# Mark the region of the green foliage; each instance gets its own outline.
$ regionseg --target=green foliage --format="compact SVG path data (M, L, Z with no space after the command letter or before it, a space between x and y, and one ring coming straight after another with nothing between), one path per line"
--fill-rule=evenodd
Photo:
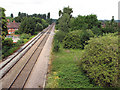
M15 34L20 34L19 30L17 30L16 29Z
M13 17L13 13L12 12L10 16L11 16L12 19Z
M29 39L31 35L30 34L26 34L24 33L20 35L20 39Z
M54 40L53 44L54 42L53 46L53 50L54 52L58 52L60 47L60 42L59 44L58 40Z
M80 68L82 65L82 67L85 72L89 77L92 80L97 84L100 86L107 87L117 87L119 83L118 80L118 79L120 75L120 73L118 72L120 69L118 62L118 36L114 34L109 34L107 35L97 37L99 38L94 38L88 41L88 44L86 45L84 50L85 50L81 58L81 63Z
M8 32L7 31L7 20L5 15L5 11L6 11L4 8L0 7L0 22L2 27L1 30L3 32L5 32L5 37ZM2 36L4 37L3 33Z
M54 37L55 40L58 40L58 42L62 42L66 34L65 32L58 30L60 31L57 31Z
M9 19L9 22L13 22L14 20L14 18L8 17L5 18Z
M12 47L13 43L13 40L11 38L7 38L3 40L5 41L2 42L3 47L4 46Z
M70 30L69 26L70 16L70 15L66 13L64 14L63 15L59 20L59 30L63 31L64 32L69 32Z
M46 87L47 88L92 88L97 87L91 83L90 82L89 78L81 71L77 65L79 59L81 55L81 50L76 50L78 49L72 50L74 49L66 50L62 49L64 48L60 48L60 52L57 53L53 53L52 56L52 62L51 66L52 66L50 73L47 80Z
M19 46L21 46L27 42L35 36L36 35L32 36L29 34L22 34L20 38L21 39L16 42L18 43L13 43L12 39L11 38L7 38L4 40L2 40L2 47L3 45L2 50L2 58L4 58L12 54L17 50L21 47Z
M71 48L76 49L74 48L79 48L83 49L85 45L86 44L88 43L84 42L90 39L90 37L94 36L94 35L91 30L75 30L77 31L73 31L67 34L64 39L63 42L63 47L66 48Z
M118 31L118 24L114 21L110 20L112 21L106 21L105 24L105 28L102 28L102 32L105 33L113 33Z
M69 22L71 23L70 26L72 30L80 30L83 29L81 30L92 29L94 27L100 28L101 26L101 24L98 20L96 15L91 15L83 16L79 15L78 17L74 18L72 18L74 19Z
M28 41L28 39L24 39L24 43L27 43Z
M94 34L98 36L101 35L103 35L103 33L101 29L102 28L99 28L95 26L91 29Z
M35 29L35 31L42 31L43 27L42 24L38 23L37 22Z
M43 28L46 28L49 24L45 21L47 20L42 19L41 21L43 26Z
M64 8L63 9L63 13L60 9L59 14L61 17L59 18L58 23L59 30L66 32L69 32L70 30L70 25L69 24L70 20L72 17L71 13L73 12L72 8L69 8L69 6ZM61 15L62 15L63 16L61 16Z
M8 52L8 51L12 46L13 48L13 40L11 38L7 38L3 40L2 41L2 56L3 58L9 55Z
M31 17L27 18L23 18L25 19L21 22L20 27L19 29L20 33L28 33L26 34L31 33L31 35L34 35L35 31L35 25L36 27L35 19Z
M47 15L47 19L50 19L50 11Z

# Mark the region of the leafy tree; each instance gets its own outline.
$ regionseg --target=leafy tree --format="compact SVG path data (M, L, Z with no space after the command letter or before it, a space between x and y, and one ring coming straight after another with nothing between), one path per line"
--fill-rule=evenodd
M70 19L72 18L72 15L71 15L73 11L72 8L70 8L69 6L68 7L63 8L63 11L61 11L61 10L59 11L59 16L61 16L58 21L58 26L61 31L68 32L70 31L70 26L69 23L70 23ZM61 15L62 15L62 16Z
M72 7L71 9L68 5L68 7L64 7L62 12L60 9L59 12L59 16L60 16L66 13L70 15L73 13Z
M31 17L27 18L28 17L24 18L24 19L21 23L20 27L19 31L20 29L20 33L25 33L29 34L30 33L32 35L34 35L35 31L35 25L36 27L35 19Z
M6 38L2 44L3 46L12 47L13 45L13 40L10 38Z
M70 25L72 30L75 30L78 29L76 30L80 29L78 30L83 29L81 30L92 29L94 27L101 28L101 24L98 20L96 15L92 15L82 16L80 15L74 19L74 22L73 20L71 25Z
M62 14L62 11L60 9L59 12L59 18Z
M13 18L13 13L11 13L11 18Z
M50 19L50 11L47 15L47 19Z
M45 28L49 25L46 21L47 20L42 19L42 24L44 29Z
M43 27L42 24L38 23L37 22L35 29L35 31L42 31Z
M113 33L118 31L118 25L114 20L112 17L111 21L107 21L105 22L105 26L106 27L102 28L102 33Z
M5 14L5 9L1 7L0 8L0 20L1 18L0 22L2 27L1 29L2 33L2 37L4 37L5 37L8 32L7 31L7 20ZM5 38L1 38L3 39Z
M20 13L19 11L18 16L21 16L21 12Z
M94 27L92 26L97 26L99 29L101 26L101 24L98 20L96 15L94 15L90 14L92 15L87 15L85 18L85 23L89 24L88 25L88 29L90 29Z
M66 13L59 19L59 29L64 32L69 32L70 30L69 24L70 20L70 15Z

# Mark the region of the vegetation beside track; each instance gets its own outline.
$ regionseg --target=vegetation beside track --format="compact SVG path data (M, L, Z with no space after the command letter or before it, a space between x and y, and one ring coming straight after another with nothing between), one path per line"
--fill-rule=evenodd
M79 60L81 56L83 50L75 49L66 49L62 48L62 44L60 44L60 47L59 52L55 53L57 52L52 52L52 56L51 58L52 64L49 66L51 66L50 71L48 75L48 78L46 88L94 88L92 87L97 88L99 87L92 83L91 83L90 79L85 75L81 69L81 67L79 65Z
M7 57L15 52L19 49L21 49L19 48L25 44L34 37L36 36L34 35L32 35L32 36L28 34L23 34L20 36L20 40L16 43L13 43L12 39L10 38L6 38L3 42L2 40L2 44L4 47L2 49L2 54L3 52L2 56L3 60L6 56Z
M78 17L72 17L71 13L73 12L72 8L66 7L61 11L60 9L59 13L59 17L60 17L57 22L56 27L59 31L54 36L52 61L50 74L48 75L48 79L46 87L49 88L91 88L98 87L120 87L119 82L120 76L118 58L118 29L117 24L114 20L114 17L112 17L111 21L108 21L104 22L105 26L102 26L102 22L98 20L96 15L90 15L84 16L78 15Z

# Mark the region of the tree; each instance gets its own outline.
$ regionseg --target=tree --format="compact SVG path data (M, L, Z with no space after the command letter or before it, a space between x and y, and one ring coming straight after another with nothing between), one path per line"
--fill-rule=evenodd
M72 7L71 9L68 5L68 7L66 7L63 9L63 13L62 14L66 13L70 15L73 13Z
M42 24L38 23L37 22L35 29L35 31L42 31L43 27Z
M5 11L6 11L4 8L0 7L0 20L1 18L0 22L2 27L1 29L2 33L2 37L4 37L5 37L8 32L7 31L7 20L5 15ZM5 38L1 38L3 39Z
M59 18L62 14L62 11L60 9L59 12Z
M47 15L47 19L50 19L50 11Z
M18 16L21 16L21 12L20 13L19 11Z
M13 13L11 13L11 18L13 18Z
M35 33L35 25L36 27L35 19L31 17L27 18L28 17L24 18L24 19L21 23L20 27L19 31L20 29L20 33L25 33L29 34L30 33L32 35L36 34Z
M59 24L58 25L59 29L65 32L69 32L70 30L70 21L72 17L72 15L71 15L73 11L71 7L70 9L69 5L68 7L63 8L63 11L60 10L59 12L59 16L61 16L58 21Z

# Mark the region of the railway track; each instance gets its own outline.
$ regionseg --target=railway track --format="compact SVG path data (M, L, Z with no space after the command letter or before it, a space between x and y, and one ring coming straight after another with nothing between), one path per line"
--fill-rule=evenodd
M9 88L7 89L16 88L24 88L24 86L29 77L30 74L40 54L49 36L49 33L52 32L50 31L54 29L54 24L52 24L41 33L36 36L34 40L30 41L29 45L28 43L25 48L15 56L14 57L14 58L9 61L5 64L0 67L0 69L4 71L5 70L6 70L5 72L1 74L2 88ZM16 60L13 65L9 66L9 63L11 63L15 57L19 56L19 54L23 51L25 50L27 51L23 54L21 56L18 61ZM7 71L6 67L10 67L9 68ZM33 43L34 42L34 44L32 44L32 46L31 45L30 43ZM30 49L26 50L27 46L28 48ZM30 46L32 47L30 47L28 46Z

